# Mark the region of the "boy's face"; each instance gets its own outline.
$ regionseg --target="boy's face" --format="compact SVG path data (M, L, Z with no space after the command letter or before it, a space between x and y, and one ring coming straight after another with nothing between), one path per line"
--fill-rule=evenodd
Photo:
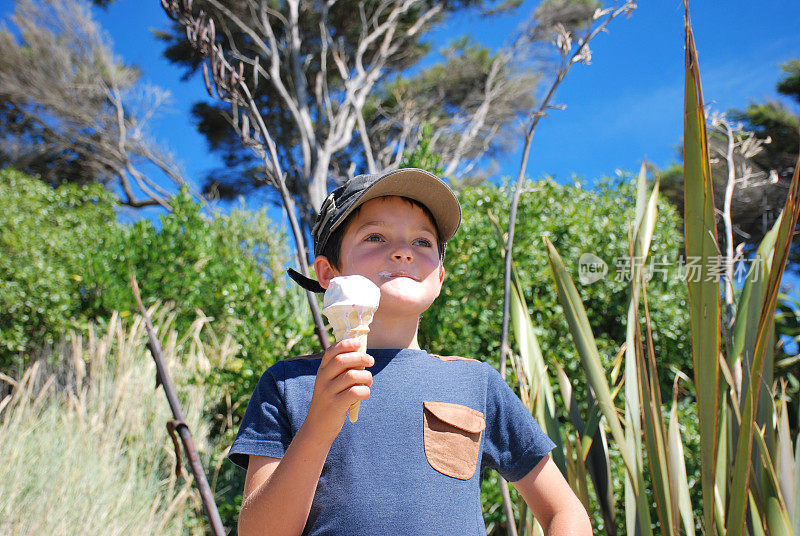
M348 224L343 236L338 270L329 265L324 257L318 257L315 267L321 284L326 287L333 276L362 274L381 288L380 314L421 315L439 294L444 275L439 256L436 230L434 224L421 208L397 196L390 196L371 200L363 204L357 214Z

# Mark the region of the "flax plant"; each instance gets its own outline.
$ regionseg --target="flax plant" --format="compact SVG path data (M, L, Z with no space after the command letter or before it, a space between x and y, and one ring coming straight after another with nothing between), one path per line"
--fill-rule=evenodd
M552 109L559 109L564 107L551 104L557 90L574 64L578 63L589 64L592 56L590 42L601 33L607 31L607 27L612 20L622 15L630 15L636 7L634 0L629 0L615 8L597 9L584 21L585 26L583 35L577 35L559 22L551 31L553 43L558 50L559 60L554 79L541 102L530 112L525 122L523 147L521 153L521 160L510 205L508 231L501 242L505 242L503 316L499 357L499 372L505 378L508 343L512 280L512 255L518 206L522 192L522 186L535 132L540 121ZM510 536L517 536L516 528L512 521L513 513L511 508L509 491L505 480L499 476L500 490L508 522L506 527ZM577 41L573 45L573 37Z
M91 326L87 335L71 334L64 343L56 347L52 359L41 358L15 378L1 377L11 392L0 401L0 450L4 457L0 469L0 534L28 535L43 534L121 535L126 534L203 534L202 524L189 522L201 509L189 474L176 475L174 448L163 429L170 413L161 396L154 396L155 367L145 345L146 333L140 316L121 318L114 313L105 332L97 334ZM203 451L209 427L202 420L205 392L203 386L189 383L187 375L206 367L236 350L225 344L204 344L200 335L205 318L198 319L185 337L168 328L174 316L163 308L155 312L151 309L165 343L165 357L177 380L185 385L180 394L186 411L186 419Z
M551 241L543 239L559 297L590 388L587 406L579 409L571 393L571 384L556 360L542 357L517 277L510 284L512 324L518 347L510 362L520 379L521 397L551 436L564 440L564 449L553 456L575 491L590 511L590 482L608 535L616 531L615 492L611 487L609 450L617 450L624 470L624 489L616 490L624 498L626 534L695 535L698 528L706 535L794 535L800 528L800 440L792 443L783 383L773 381L773 355L776 300L800 209L799 161L782 214L758 248L738 297L733 326L729 337L720 317L722 261L718 244L704 110L697 57L687 7L686 14L686 72L684 154L686 261L682 274L688 284L693 371L676 371L670 407L662 399L647 297L647 258L657 218L658 180L649 191L644 164L637 180L636 214L628 229L630 280L626 338L608 371L597 349L589 320L571 275ZM698 418L701 452L685 450L678 424L679 381L689 386ZM702 503L692 504L685 457L699 456ZM542 532L533 520L521 516L520 534L538 534ZM565 407L554 407L552 384L558 384ZM694 519L694 511L702 511L702 519ZM607 432L615 448L609 449Z

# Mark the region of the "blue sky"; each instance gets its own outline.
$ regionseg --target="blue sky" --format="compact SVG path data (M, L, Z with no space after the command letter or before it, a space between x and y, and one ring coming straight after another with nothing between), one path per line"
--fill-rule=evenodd
M527 172L533 178L549 173L562 182L572 180L573 173L588 183L603 175L613 175L617 169L636 170L644 157L662 167L676 160L682 133L683 64L683 3L677 0L643 1L630 17L613 20L608 32L594 40L592 65L575 65L555 96L555 103L567 105L564 111L554 111L540 122ZM706 102L719 110L745 107L749 102L777 97L774 87L780 75L779 64L793 57L800 57L800 5L794 0L771 0L760 2L739 0L721 1L705 0L690 3ZM158 0L116 0L107 10L95 9L96 18L109 34L117 54L143 71L143 81L172 91L172 101L151 124L153 135L173 152L191 180L200 181L208 171L221 165L219 158L209 153L203 137L195 131L189 111L193 102L208 98L200 76L181 82L181 70L161 58L162 45L155 40L151 30L165 30L169 24ZM514 14L494 19L487 25L476 13L462 14L436 28L431 38L438 49L464 33L495 49L539 2L525 2ZM517 153L500 162L500 173L493 179L500 182L503 174L515 176L521 155ZM12 0L0 0L0 18L13 10Z
M575 65L555 96L554 103L567 105L564 111L554 111L539 123L527 172L534 179L549 173L560 182L570 182L574 175L587 184L604 175L614 175L617 170L636 171L644 158L662 168L677 160L677 146L681 143L684 63L683 4L680 0L643 0L630 17L613 21L608 32L593 41L592 65ZM744 107L751 102L779 98L775 90L781 63L800 56L800 4L795 0L694 0L690 5L706 103L718 111ZM181 82L182 70L161 58L162 46L153 35L153 30L167 30L169 21L157 0L115 0L107 10L94 9L96 19L109 34L117 54L142 70L142 81L170 90L173 99L150 124L154 138L171 150L191 181L199 183L209 171L222 165L218 157L207 150L204 138L196 130L189 112L194 101L209 99L200 76ZM443 23L430 34L433 44L440 50L450 41L465 34L493 49L498 47L539 2L527 1L513 14L494 19L488 24L475 13L465 13ZM499 173L492 179L499 184L505 176L516 176L521 156L518 151L499 164ZM126 221L144 216L155 220L161 209L138 211L122 209L119 218ZM0 20L13 11L13 0L0 0ZM274 207L269 213L279 221L286 218ZM247 204L250 209L259 208L260 200L252 199ZM797 292L794 282L789 285Z

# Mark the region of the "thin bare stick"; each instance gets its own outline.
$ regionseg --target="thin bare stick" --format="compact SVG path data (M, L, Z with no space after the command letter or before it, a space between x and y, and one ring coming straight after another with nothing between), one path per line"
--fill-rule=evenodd
M561 61L556 77L539 107L531 112L525 134L525 140L510 209L507 239L504 261L504 286L503 309L501 339L499 359L499 372L505 379L507 353L509 349L508 342L512 253L517 212L534 133L540 120L552 106L550 104L556 90L565 77L572 64L579 62L587 63L590 56L588 43L603 30L611 20L621 14L630 12L635 6L634 1L628 1L621 8L608 12L604 21L592 30L592 24L597 19L598 11L589 23L587 31L574 52L570 55L571 39L562 25L558 25L555 41L561 52ZM498 477L504 506L507 516L507 531L512 536L516 536L516 528L514 523L507 483L502 477Z
M773 173L769 174L763 171L753 172L750 159L762 151L764 144L771 143L771 139L762 140L757 138L754 133L744 130L741 124L732 124L725 113L713 112L708 118L711 130L723 136L726 142L723 148L715 143L710 146L717 156L712 159L712 164L717 163L720 158L724 159L727 170L727 178L723 208L721 212L725 235L725 253L719 257L723 259L724 295L726 308L725 331L732 329L735 314L733 285L734 273L734 265L737 259L734 250L732 206L735 191L756 187L760 187L777 182L777 175ZM736 167L736 156L742 159L742 175L737 178Z
M522 185L525 175L534 133L540 120L551 107L550 103L555 92L573 64L587 56L589 42L606 28L609 22L621 14L628 13L636 7L634 1L628 1L622 6L608 13L602 23L592 30L591 23L586 35L582 38L574 52L570 55L568 50L562 49L562 60L557 72L556 77L539 107L532 111L529 117L529 123L525 133L525 141L522 153L522 157L515 185L510 211L508 233L505 253L504 274L504 290L503 313L499 365L501 375L505 374L508 343L508 337L512 252L517 211L520 198L523 189Z
M277 147L262 117L245 81L243 63L239 60L237 68L231 65L216 40L214 21L202 11L195 17L191 12L191 0L161 0L162 7L169 17L185 27L189 43L209 61L204 66L203 72L208 92L213 97L231 104L233 108L233 126L243 143L259 155L268 171L266 180L278 191L295 240L296 254L302 275L309 277L309 271L305 241L295 213L295 205L286 186L285 177L277 152ZM317 336L323 348L328 348L329 342L316 297L312 291L305 291L314 322ZM251 132L251 125L255 128L255 137Z
M176 393L175 388L164 362L161 345L154 331L150 317L142 301L135 275L131 272L130 279L132 289L144 320L149 340L148 347L156 365L157 373L156 387L162 385L174 418L166 424L174 443L176 441L174 435L175 430L179 434L204 506L213 532L214 536L225 536L225 531L215 502L195 446L191 432L185 421L184 414ZM180 472L180 451L176 443L176 472Z

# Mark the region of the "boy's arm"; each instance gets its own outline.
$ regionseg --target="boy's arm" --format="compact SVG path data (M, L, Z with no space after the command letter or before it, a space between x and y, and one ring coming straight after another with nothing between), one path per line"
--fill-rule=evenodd
M358 352L359 343L358 339L346 339L328 348L323 356L317 375L308 415L281 459L250 455L238 527L240 536L261 535L300 535L305 526L322 469L333 441L341 430L349 408L356 400L366 400L369 396L373 377L369 371L359 369L374 365L374 360L368 355Z
M319 444L305 434L301 428L282 459L250 455L238 526L238 532L240 536L270 534L300 535L305 525L322 468L330 445Z
M538 465L519 481L512 483L521 495L543 529L546 536L584 536L593 534L589 518L583 505L574 493L556 465L548 454Z

